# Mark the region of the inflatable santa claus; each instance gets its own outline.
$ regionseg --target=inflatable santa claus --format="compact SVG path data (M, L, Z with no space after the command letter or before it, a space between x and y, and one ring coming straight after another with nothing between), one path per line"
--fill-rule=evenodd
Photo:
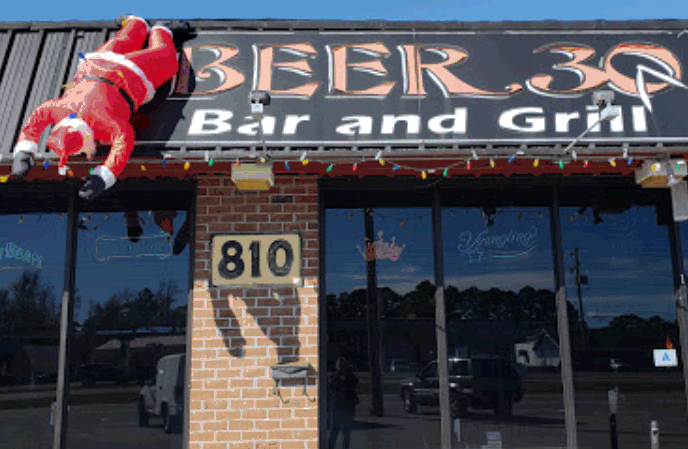
M117 178L123 170L133 149L135 133L130 121L140 106L151 101L157 89L175 76L178 70L178 59L173 32L178 36L188 30L188 22L161 22L151 28L144 19L134 16L121 16L116 20L122 27L115 35L93 53L79 55L82 63L62 96L44 103L32 112L21 132L14 150L14 160L12 174L21 179L25 177L33 165L41 134L47 126L55 124L47 140L47 146L59 155L59 170L62 175L66 174L66 164L68 156L83 153L91 160L95 154L97 141L112 146L108 156L103 164L95 168L80 190L79 196L87 200L92 200L98 195L115 184ZM142 48L147 38L148 48Z

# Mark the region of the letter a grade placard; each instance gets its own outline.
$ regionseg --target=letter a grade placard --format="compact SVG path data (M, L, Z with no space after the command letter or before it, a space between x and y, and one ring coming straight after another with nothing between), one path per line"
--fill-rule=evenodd
M300 285L301 279L301 236L297 233L290 234L216 234L211 237L211 286L229 285L280 284Z

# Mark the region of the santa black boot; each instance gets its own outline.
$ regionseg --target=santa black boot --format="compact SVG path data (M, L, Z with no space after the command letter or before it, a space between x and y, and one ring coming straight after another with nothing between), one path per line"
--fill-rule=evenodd
M164 27L171 31L173 36L175 47L179 48L184 41L191 29L189 22L185 21L177 20L171 20L167 21L158 21L153 24L154 27Z
M115 22L120 28L124 26L126 21L130 19L139 20L143 21L146 25L149 30L150 26L146 20L140 17L129 14L124 14L119 16L115 19Z

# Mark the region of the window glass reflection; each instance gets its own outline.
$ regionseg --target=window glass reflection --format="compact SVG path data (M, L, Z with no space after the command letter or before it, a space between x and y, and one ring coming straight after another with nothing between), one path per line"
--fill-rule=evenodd
M401 446L436 447L439 443L439 419L436 390L437 376L418 376L419 372L436 359L433 253L430 208L401 209L375 208L369 212L363 209L332 209L327 211L326 273L328 322L328 369L333 375L334 361L339 356L347 357L359 382L356 391L359 400L350 434L351 447L397 448ZM328 431L337 426L342 417L338 411L341 403L331 390ZM364 226L366 212L372 222L373 238L367 241ZM375 261L374 281L369 290L367 261ZM369 317L367 305L369 299L373 300L373 315Z
M656 420L663 432L662 447L681 448L688 446L688 433L685 427L685 401L683 380L678 367L668 368L654 366L653 350L677 346L678 336L668 233L667 226L658 226L655 207L606 204L590 208L564 207L561 211L567 297L580 313L572 326L572 353L576 375L576 400L578 419L587 423L579 426L579 446L590 447L596 443L599 430L607 428L608 390L619 388L619 405L617 415L619 447L634 447L640 435L649 433L649 422Z
M0 447L14 448L23 447L48 447L52 445L53 429L50 425L50 405L55 399L58 364L60 313L64 273L67 218L58 214L29 214L25 215L0 215L4 238L0 239L0 423ZM81 296L77 293L76 309L83 307Z
M86 448L110 443L114 430L121 441L134 441L161 448L180 447L183 423L187 301L189 272L189 248L177 242L188 242L188 227L186 211L130 211L107 213L79 214L76 282L85 304L75 316L81 331L75 336L73 349L78 361L71 397L80 399L70 412L68 436L71 448Z
M462 367L452 371L450 393L460 404L462 442L472 447L487 445L487 432L498 432L504 447L560 447L565 445L564 421L555 294L554 289L549 214L546 208L448 208L442 208L442 219L445 289L450 366Z

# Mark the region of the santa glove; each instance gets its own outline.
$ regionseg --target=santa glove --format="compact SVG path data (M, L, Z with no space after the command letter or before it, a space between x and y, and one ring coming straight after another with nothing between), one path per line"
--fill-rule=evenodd
M83 199L87 201L92 201L99 195L106 190L105 181L99 176L95 175L91 175L86 178L86 182L82 187L79 192L79 196Z
M14 155L12 169L12 174L22 180L28 173L32 167L34 162L34 155L37 146L35 142L23 141L16 145L14 151Z
M116 181L114 174L106 166L102 165L95 168L90 176L86 178L86 182L82 187L79 193L80 197L88 201L92 201L94 199L104 191L108 189L114 185Z

